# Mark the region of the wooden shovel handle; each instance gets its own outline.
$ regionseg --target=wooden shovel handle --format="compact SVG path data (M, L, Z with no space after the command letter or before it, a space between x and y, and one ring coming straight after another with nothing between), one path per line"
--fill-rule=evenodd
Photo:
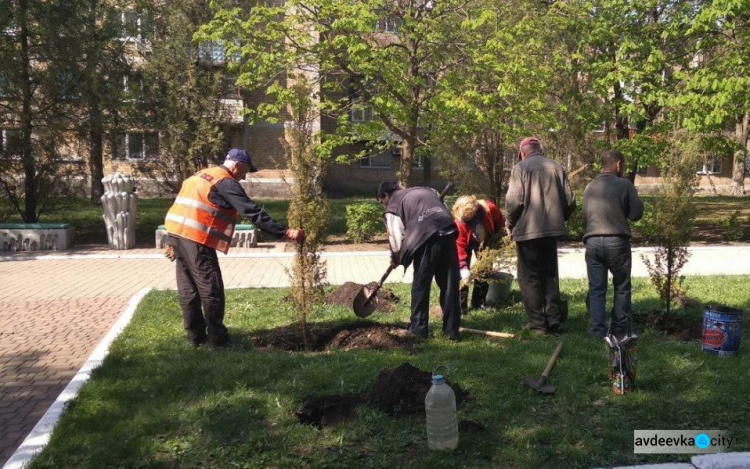
M453 184L450 182L447 183L447 184L439 195L440 200L443 201L449 190L452 188Z
M547 378L551 372L561 352L563 346L563 342L560 342L556 348L547 365L545 369L542 374L543 378Z
M460 327L459 330L460 332L464 332L491 337L497 338L510 339L515 338L515 334L483 330L472 329L470 328Z
M376 286L373 290L368 296L362 306L367 306L372 300L375 296L389 275L394 269L396 267L390 264L388 268Z

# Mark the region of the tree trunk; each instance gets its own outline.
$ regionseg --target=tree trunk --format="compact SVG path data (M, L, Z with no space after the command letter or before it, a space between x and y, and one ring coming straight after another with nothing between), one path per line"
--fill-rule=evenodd
M410 187L413 169L414 156L416 144L416 137L410 136L403 140L401 146L402 150L401 159L397 176L399 185L404 188Z
M20 28L19 39L21 50L22 95L21 130L22 137L21 144L21 155L24 172L24 210L21 215L26 223L37 223L37 194L36 165L32 137L33 128L32 113L32 97L31 75L32 65L29 52L28 11L28 0L19 0L19 23Z
M750 114L746 114L736 123L735 134L735 138L742 147L742 149L735 152L733 157L732 180L730 195L736 195L738 196L746 194L744 182L746 171L745 161L747 157L747 142L750 131Z
M732 181L730 195L743 196L746 194L744 183L745 175L746 174L745 161L747 157L747 152L743 150L739 150L734 153L732 176Z
M86 73L85 79L89 81L90 88L87 92L88 98L89 130L89 174L91 178L90 183L90 197L92 202L98 202L104 193L102 180L104 176L103 171L103 150L104 132L103 117L100 103L102 88L101 80L97 68L101 44L96 40L94 47L88 46ZM89 0L89 15L88 22L89 32L92 41L96 36L96 15L99 8L99 0Z
M103 171L103 146L104 134L101 122L101 113L97 103L91 103L89 117L91 121L90 123L91 127L89 137L89 170L91 179L90 184L90 197L93 202L99 201L104 192L102 180L104 176Z

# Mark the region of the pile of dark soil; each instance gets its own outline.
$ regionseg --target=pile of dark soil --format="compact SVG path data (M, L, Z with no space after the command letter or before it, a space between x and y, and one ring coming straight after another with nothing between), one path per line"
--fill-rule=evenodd
M656 331L664 332L667 338L673 340L689 341L702 338L702 319L671 313L668 315L657 312L648 312L646 313L634 313L634 319L636 323Z
M418 369L408 363L404 363L397 368L381 370L375 385L367 394L365 399L368 404L390 415L397 416L416 416L424 414L424 399L431 385L432 374ZM447 381L455 393L457 406L471 399L470 395L458 386Z
M324 298L325 304L340 305L352 309L354 300L363 287L363 285L352 282L347 282L340 286ZM376 312L389 313L395 311L395 304L399 302L399 298L391 291L385 288L381 288L373 300ZM377 282L372 282L366 285L371 291L377 286Z
M360 403L365 403L392 416L410 418L424 418L424 399L431 385L431 373L417 369L407 362L396 368L381 370L374 386L362 396L352 394L325 396L308 399L297 413L299 423L309 424L320 428L340 422L351 420L357 416L356 408ZM448 383L455 392L457 406L474 399L469 394L458 386L449 382ZM484 426L480 423L469 421L461 421L458 428L462 432L476 432L484 430Z
M346 351L358 349L375 350L412 350L415 342L414 337L407 336L405 329L393 326L369 322L357 322L331 327L310 327L308 338L312 351L335 350L342 350ZM255 347L269 347L286 351L304 351L304 344L300 327L292 326L272 330L255 338L253 342Z

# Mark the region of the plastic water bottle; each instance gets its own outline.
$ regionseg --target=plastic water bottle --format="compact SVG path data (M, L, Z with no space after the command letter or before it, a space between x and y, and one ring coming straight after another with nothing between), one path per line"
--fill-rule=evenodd
M443 375L433 374L431 387L425 397L425 403L428 445L430 450L456 449L459 437L455 395L450 386L446 383Z

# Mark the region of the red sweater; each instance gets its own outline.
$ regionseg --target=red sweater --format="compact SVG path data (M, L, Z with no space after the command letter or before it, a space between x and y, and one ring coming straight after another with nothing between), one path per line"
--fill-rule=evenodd
M494 203L488 200L478 200L480 206L476 214L472 220L467 223L458 218L455 219L455 223L458 229L458 237L456 241L460 269L469 268L472 251L478 251L481 242L492 237L503 229L505 224L505 220L501 212ZM480 234L478 228L480 222L483 227L485 232L485 239L479 239Z

